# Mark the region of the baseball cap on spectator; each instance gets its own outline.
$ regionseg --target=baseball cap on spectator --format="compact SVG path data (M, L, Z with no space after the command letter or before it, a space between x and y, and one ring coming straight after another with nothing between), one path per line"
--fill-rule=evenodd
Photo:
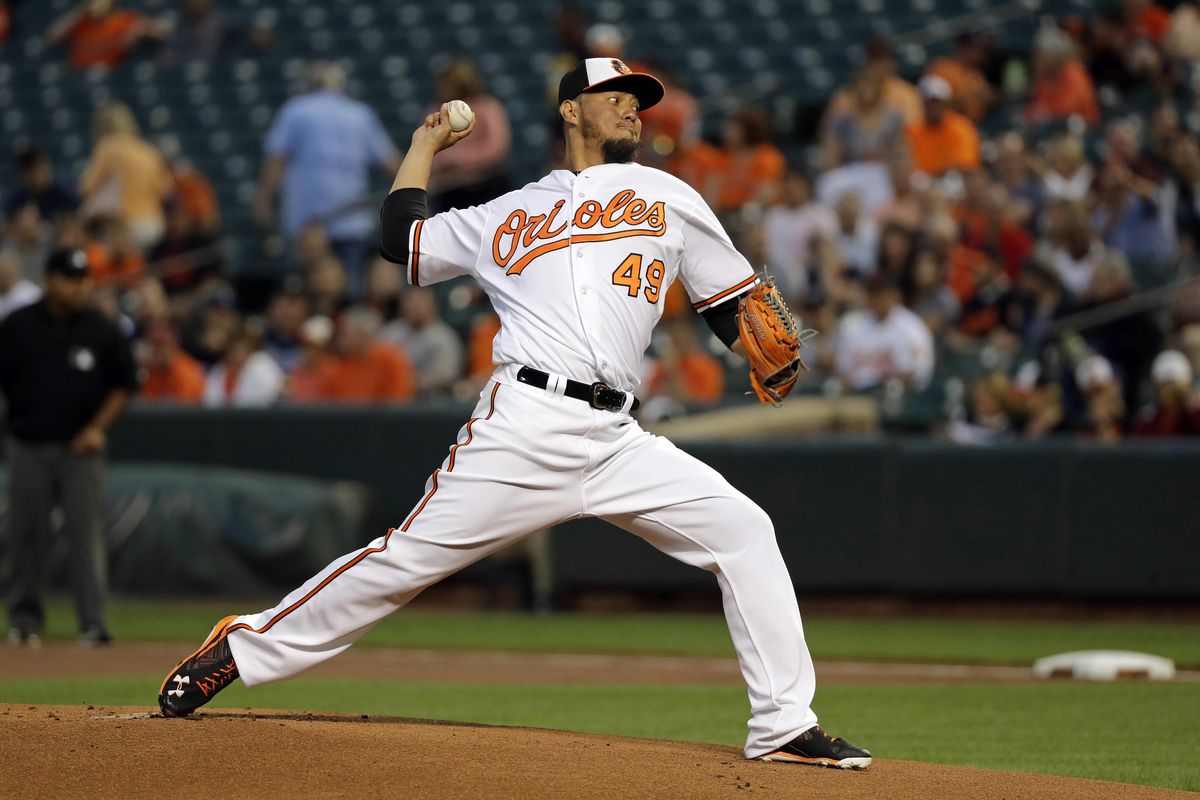
M1080 389L1086 392L1090 390L1103 387L1113 382L1114 378L1113 370L1109 361L1100 355L1090 355L1081 360L1076 367L1075 376L1076 382Z
M574 98L585 92L612 90L626 91L636 96L643 111L658 103L666 91L658 79L648 73L634 72L618 58L589 58L582 61L564 75L560 81L558 97L560 103Z
M1030 392L1037 387L1038 383L1042 376L1042 372L1041 365L1035 360L1030 360L1023 363L1016 371L1013 381L1014 388L1022 392Z
M1159 354L1154 360L1151 371L1153 380L1156 384L1173 383L1181 383L1189 386L1192 381L1192 369L1187 357L1181 352L1174 350L1168 350Z
M918 89L922 98L929 100L940 100L946 102L951 101L953 94L952 89L949 83L943 78L937 75L926 75L918 82Z
M326 316L317 315L309 318L302 324L300 332L300 339L303 344L322 347L328 344L332 338L333 332L333 322Z
M46 274L55 274L70 278L79 279L88 277L90 273L90 266L86 253L81 249L67 248L53 251L48 257L45 267Z

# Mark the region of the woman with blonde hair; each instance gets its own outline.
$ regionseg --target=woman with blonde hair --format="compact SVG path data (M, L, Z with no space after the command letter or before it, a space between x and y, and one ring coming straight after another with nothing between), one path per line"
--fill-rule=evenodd
M165 229L163 203L171 192L173 183L167 162L158 149L140 137L137 123L129 107L122 103L111 103L98 110L93 119L95 145L81 180L80 190L84 199L83 212L87 217L118 218L128 225L138 247L144 251L161 240Z

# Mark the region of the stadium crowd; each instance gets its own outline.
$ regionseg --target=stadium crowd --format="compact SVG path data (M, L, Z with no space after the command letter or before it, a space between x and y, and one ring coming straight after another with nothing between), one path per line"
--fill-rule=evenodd
M1200 310L1173 298L1144 302L1156 288L1191 278L1200 241L1200 11L1190 2L1168 10L1145 0L1126 0L1087 19L1060 19L1039 29L1028 54L1000 53L985 33L962 35L952 54L933 60L914 83L902 78L887 42L872 41L860 68L828 101L811 147L795 148L774 141L771 116L752 104L736 108L707 137L701 107L665 65L626 51L620 30L563 13L558 68L590 54L620 57L663 76L668 98L643 116L643 161L673 173L702 193L750 261L773 274L803 325L822 331L807 352L803 391L820 396L870 392L886 404L954 386L937 408L948 436L965 444L1075 432L1107 441L1125 436L1200 435ZM35 144L17 152L16 185L6 188L0 255L0 317L37 299L45 259L58 247L84 248L95 280L95 303L120 322L135 344L142 375L140 401L231 406L337 402L398 403L474 396L491 370L491 341L500 324L479 290L463 285L446 292L406 287L397 266L375 256L376 211L361 205L374 174L392 174L401 153L370 108L346 96L338 67L318 62L312 66L308 91L281 107L267 136L254 217L286 241L283 269L264 309L242 307L222 243L221 216L211 185L170 142L148 142L127 106L114 102L95 113L91 158L82 175L63 176ZM168 24L92 0L45 32L73 67L119 69L137 40L155 39L159 58L214 58L225 36L243 35L269 48L269 25L218 18L203 0L185 3L183 19ZM640 395L661 415L714 406L742 390L677 285L669 292ZM438 209L480 202L513 186L506 159L514 143L507 116L469 60L459 59L441 69L432 98L465 97L480 117L475 135L436 162L433 203Z

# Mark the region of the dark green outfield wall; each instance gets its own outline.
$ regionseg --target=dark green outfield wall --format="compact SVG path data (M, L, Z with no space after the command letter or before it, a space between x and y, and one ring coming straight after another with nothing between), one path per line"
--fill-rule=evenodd
M1079 443L1038 444L980 449L925 442L825 440L782 443L688 445L686 449L717 468L770 513L795 582L802 591L894 591L916 594L1017 594L1070 597L1200 598L1200 443L1129 443L1116 448ZM273 410L265 411L134 411L121 422L112 439L113 461L152 461L231 467L360 482L374 491L373 510L361 534L363 542L403 519L422 493L427 476L446 454L469 410ZM673 563L626 533L592 520L564 525L554 537L555 576L560 585L677 586L711 584L711 576Z

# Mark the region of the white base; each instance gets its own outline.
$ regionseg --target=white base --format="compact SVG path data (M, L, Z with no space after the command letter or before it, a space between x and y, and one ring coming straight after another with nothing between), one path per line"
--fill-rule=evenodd
M1063 653L1040 659L1033 665L1033 675L1038 678L1066 678L1096 681L1114 681L1120 679L1147 680L1172 680L1176 674L1173 661L1162 657L1131 651L1093 650Z

